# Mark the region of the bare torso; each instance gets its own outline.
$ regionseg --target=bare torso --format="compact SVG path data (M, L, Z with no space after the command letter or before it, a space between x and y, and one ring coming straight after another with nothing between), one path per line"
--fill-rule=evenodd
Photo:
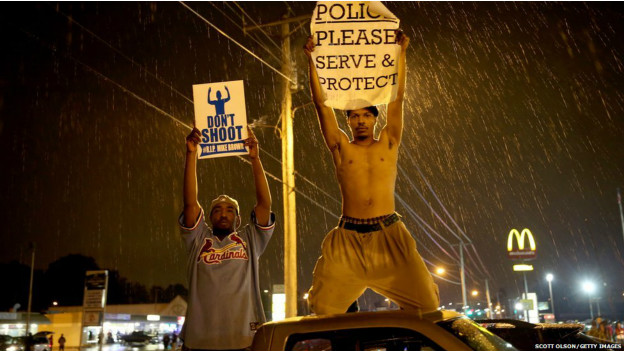
M339 148L332 152L336 169L336 173L342 196L342 214L349 217L365 219L391 214L395 211L394 193L397 171L398 145L390 143L386 133L382 132L378 140L367 146L358 145L353 142L342 142Z

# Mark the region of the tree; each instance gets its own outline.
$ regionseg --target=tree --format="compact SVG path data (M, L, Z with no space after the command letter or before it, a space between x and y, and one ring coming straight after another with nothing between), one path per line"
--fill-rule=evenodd
M135 282L127 282L125 289L127 299L126 303L135 304L146 303L151 302L149 296L148 290L143 284Z
M78 254L72 254L63 257L53 262L49 265L45 275L45 284L47 288L49 299L48 303L56 301L63 306L78 306L83 304L84 284L86 271L91 270L100 270L94 258L85 256Z
M28 291L29 285L30 267L15 261L8 263L0 264L0 275L4 279L3 287L0 291L0 310L7 311L12 308L17 304L21 305L21 309L26 310L28 301Z

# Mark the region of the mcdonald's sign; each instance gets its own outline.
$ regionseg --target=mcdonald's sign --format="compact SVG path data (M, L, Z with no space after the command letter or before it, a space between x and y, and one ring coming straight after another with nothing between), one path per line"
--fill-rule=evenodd
M536 246L534 238L530 230L525 228L520 233L517 229L513 229L509 232L507 244L508 257L513 260L528 260L536 258ZM525 244L525 238L528 243L528 248ZM514 248L514 240L518 246Z

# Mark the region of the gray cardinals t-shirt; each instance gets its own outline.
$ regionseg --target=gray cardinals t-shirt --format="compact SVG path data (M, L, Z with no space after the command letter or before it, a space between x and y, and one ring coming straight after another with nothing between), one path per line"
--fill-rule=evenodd
M251 225L246 225L238 231L230 234L221 241L212 232L212 228L206 222L202 208L193 228L185 228L183 213L179 217L182 238L185 242L188 256L187 267L189 286L189 299L185 321L180 336L188 348L197 349L241 349L251 345L253 337L252 325L265 322L258 281L258 259L265 249L273 232L275 222L273 212L268 227L257 225L254 212L251 213Z

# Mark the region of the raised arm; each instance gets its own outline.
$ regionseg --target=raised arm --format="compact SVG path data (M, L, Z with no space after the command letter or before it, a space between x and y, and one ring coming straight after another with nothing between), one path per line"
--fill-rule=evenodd
M223 102L228 102L230 99L230 94L229 90L227 86L225 86L225 89L227 93L227 98L223 99Z
M325 105L318 75L311 54L314 49L314 44L313 37L310 36L303 48L305 53L308 58L309 66L309 73L310 89L319 120L320 126L325 141L332 154L336 149L342 140L348 140L347 136L339 127L333 109Z
M258 225L267 226L270 220L271 208L272 201L266 177L259 155L259 148L257 139L252 130L248 127L249 138L245 140L245 146L247 146L249 150L249 155L252 167L252 170L256 192L256 203L254 210Z
M197 159L197 151L200 140L200 132L195 126L186 139L186 157L184 175L183 193L184 207L184 225L187 227L192 227L195 223L200 212L200 207L197 194L197 177L196 173Z
M397 31L397 43L401 48L398 60L398 73L397 80L398 86L396 99L388 105L387 114L387 123L384 129L388 136L391 143L398 145L401 141L403 126L403 105L406 81L406 52L409 42L409 38L401 31Z
M214 104L214 101L211 101L210 97L211 91L211 87L209 87L207 97L207 102L210 104Z

